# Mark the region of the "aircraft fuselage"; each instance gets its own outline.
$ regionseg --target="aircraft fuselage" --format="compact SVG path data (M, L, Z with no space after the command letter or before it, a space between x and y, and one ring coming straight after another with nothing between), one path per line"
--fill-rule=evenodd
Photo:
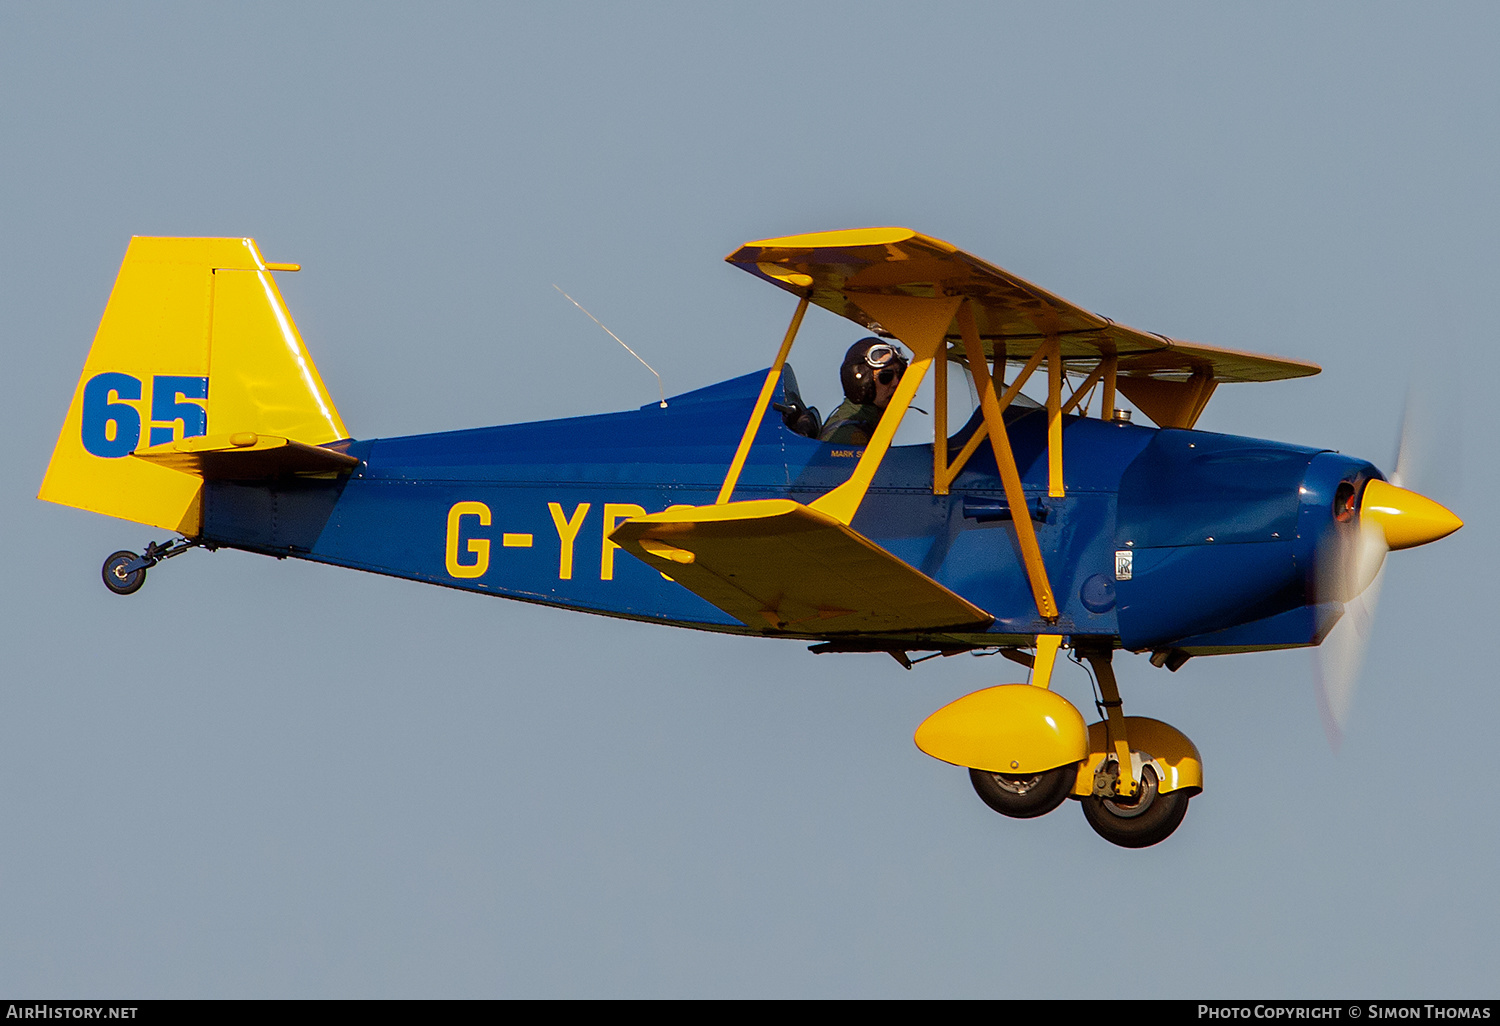
M851 527L997 618L987 633L890 636L912 648L1027 643L1038 633L1104 637L1131 649L1180 648L1187 652L1242 651L1316 644L1337 619L1338 603L1316 604L1310 575L1319 536L1332 528L1332 494L1339 482L1380 476L1370 464L1306 447L1196 431L1168 430L1071 416L1064 418L1066 496L1047 497L1044 411L1017 406L1006 413L1007 427L1061 617L1052 625L1038 617L1015 541L1012 520L992 454L982 445L944 497L932 494L932 446L897 446L885 458ZM204 542L321 562L499 596L703 630L816 639L822 636L747 626L615 547L608 535L623 520L675 506L712 504L763 376L754 373L631 412L337 444L362 464L347 477L255 483L209 482L204 493ZM862 451L804 439L772 416L762 423L734 498L786 498L809 503L846 479ZM980 424L977 415L949 443L956 450Z

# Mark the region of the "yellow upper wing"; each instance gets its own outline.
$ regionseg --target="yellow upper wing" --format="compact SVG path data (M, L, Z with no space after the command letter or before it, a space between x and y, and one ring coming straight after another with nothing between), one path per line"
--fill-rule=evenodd
M1104 356L1118 357L1119 389L1154 419L1180 417L1177 386L1190 382L1203 403L1218 382L1268 381L1317 374L1317 364L1180 341L1127 327L1090 312L947 243L902 227L881 227L809 234L747 242L725 260L873 331L882 328L859 304L863 294L933 297L961 295L970 297L986 355L992 357L996 344L1003 345L1008 361L1028 360L1050 336L1059 339L1064 360L1096 360ZM954 344L962 342L956 325L947 334Z

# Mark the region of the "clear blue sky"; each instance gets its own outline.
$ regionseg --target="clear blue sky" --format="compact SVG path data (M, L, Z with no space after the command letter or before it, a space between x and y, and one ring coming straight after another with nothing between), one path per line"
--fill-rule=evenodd
M1497 573L1492 396L1500 202L1500 14L1492 4L780 4L8 5L0 7L1 522L8 542L0 646L0 993L70 996L1495 996L1500 967L1494 736L1500 721L1486 594ZM331 392L358 438L630 408L655 398L655 381L550 288L564 286L684 391L766 365L791 310L783 295L720 262L744 239L867 224L903 224L958 244L1085 306L1147 331L1319 361L1317 379L1220 389L1200 427L1337 448L1389 466L1408 380L1425 375L1465 443L1431 489L1469 524L1449 541L1392 558L1368 668L1343 750L1330 753L1317 718L1308 653L1196 659L1174 676L1131 657L1119 662L1127 708L1181 726L1205 753L1207 788L1174 838L1145 852L1116 849L1093 835L1073 805L1034 823L1001 820L977 801L963 772L920 755L910 733L933 708L1015 674L1002 659L941 659L908 673L884 656L813 657L798 644L725 638L581 616L240 552L194 553L164 567L130 600L104 592L99 561L161 533L33 499L116 269L131 234L253 235L270 259L304 264L281 285ZM816 312L795 361L813 400L834 406L833 362L853 327ZM1086 706L1087 680L1073 669L1060 690Z

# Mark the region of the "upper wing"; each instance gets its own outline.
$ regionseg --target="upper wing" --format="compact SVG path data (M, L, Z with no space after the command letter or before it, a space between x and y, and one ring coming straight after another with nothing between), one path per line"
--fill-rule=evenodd
M615 530L611 540L751 628L817 636L988 627L993 617L834 519L792 500L760 500L674 510L628 520Z
M881 330L879 323L859 306L860 295L875 294L933 297L963 295L972 298L977 328L988 357L1000 343L1010 361L1028 359L1051 337L1058 338L1065 361L1118 357L1119 388L1158 423L1154 409L1176 417L1174 401L1185 384L1204 402L1218 382L1268 381L1317 374L1321 368L1312 363L1179 341L1127 327L1090 312L947 243L904 228L890 227L807 234L745 243L725 260L869 329ZM947 336L955 345L962 340L955 325Z

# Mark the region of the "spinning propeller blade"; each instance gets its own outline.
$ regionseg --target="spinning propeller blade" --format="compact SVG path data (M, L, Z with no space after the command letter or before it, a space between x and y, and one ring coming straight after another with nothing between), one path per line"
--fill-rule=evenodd
M1388 481L1368 480L1356 512L1356 532L1328 531L1317 556L1317 589L1320 601L1335 600L1345 602L1344 615L1322 642L1314 664L1318 703L1328 741L1335 752L1339 749L1370 638L1388 551L1413 547L1443 538L1462 526L1462 520L1438 503L1400 485L1412 477L1420 446L1409 403L1403 420L1395 467Z
M1337 553L1320 553L1319 565L1338 564L1336 571L1346 578L1338 592L1347 596L1343 615L1321 644L1315 657L1315 677L1319 710L1330 745L1335 752L1339 749L1368 643L1372 636L1374 616L1383 579L1383 562L1387 548L1380 530L1362 527L1353 554Z

